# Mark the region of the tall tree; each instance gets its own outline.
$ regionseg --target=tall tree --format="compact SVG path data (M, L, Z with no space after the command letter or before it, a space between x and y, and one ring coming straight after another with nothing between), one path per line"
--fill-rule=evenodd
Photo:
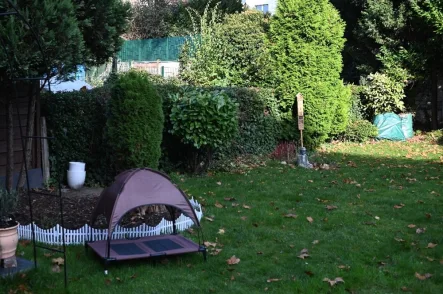
M289 0L278 2L277 12L271 22L270 33L271 52L274 64L278 92L282 109L288 121L293 124L292 119L294 104L297 93L301 92L305 99L305 129L308 141L311 146L317 145L325 140L333 129L334 116L339 108L349 105L349 93L345 88L340 78L342 67L342 52L345 41L343 37L345 25L338 12L328 0ZM346 127L346 117L339 124L339 129Z
M443 34L439 34L439 11L441 12L440 0L433 1L427 0L423 1L395 0L366 0L356 33L361 38L369 38L374 42L372 52L381 62L383 71L390 71L397 75L403 71L405 77L412 78L416 81L424 81L431 84L432 128L438 128L437 114L438 110L438 79L443 73Z
M3 98L8 106L8 117L12 117L14 98L13 92L14 78L21 77L35 77L47 74L52 75L60 74L65 75L75 71L78 64L95 65L105 61L118 51L121 44L120 34L124 32L129 15L129 6L120 0L107 1L103 0L61 0L57 1L37 0L16 0L12 3L17 7L28 23L13 15L0 18L0 39L3 50L0 50L0 75ZM12 124L8 124L8 160L7 189L12 190L13 154L11 140L14 136ZM35 105L35 95L31 95L30 100L31 107L28 116L28 122L33 122L35 111L31 105ZM2 12L12 10L5 1L0 1L0 8ZM27 155L30 155L31 141L26 141ZM28 124L27 134L33 134L33 124ZM40 42L36 42L36 35ZM26 156L28 162L30 156Z

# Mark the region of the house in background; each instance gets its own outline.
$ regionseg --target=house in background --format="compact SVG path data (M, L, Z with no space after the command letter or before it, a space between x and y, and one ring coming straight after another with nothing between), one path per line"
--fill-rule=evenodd
M247 5L250 9L254 9L254 8L265 13L269 13L273 14L276 12L277 4L277 0L243 0L242 2Z

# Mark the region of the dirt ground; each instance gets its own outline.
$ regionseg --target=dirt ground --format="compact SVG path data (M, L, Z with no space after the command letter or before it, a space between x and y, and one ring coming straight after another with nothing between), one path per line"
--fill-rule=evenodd
M94 188L84 187L80 190L62 189L64 227L70 229L76 229L90 223L91 216L101 193L104 188ZM61 223L60 204L58 197L48 196L44 196L32 193L31 197L34 221L39 227L47 229ZM163 206L155 212L150 212L143 216L136 210L127 213L121 222L121 225L128 227L136 226L145 223L151 226L155 226L160 222L162 218L171 219L170 215ZM19 199L17 209L13 214L18 222L23 225L29 224L31 220L30 213L30 207L28 197L28 193L25 191L19 195ZM100 217L93 226L97 228L107 228L105 217ZM57 191L43 191L54 193L56 196Z

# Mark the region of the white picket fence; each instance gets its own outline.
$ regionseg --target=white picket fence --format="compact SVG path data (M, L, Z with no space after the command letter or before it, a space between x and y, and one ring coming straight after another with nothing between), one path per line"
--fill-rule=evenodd
M145 224L132 228L125 228L117 225L112 235L112 239L133 238L173 233L173 222L164 219L164 217L156 227L151 227ZM66 245L70 245L83 244L87 241L106 240L108 233L108 229L95 229L86 224L86 225L81 228L74 230L65 229L64 232ZM62 227L58 224L54 227L50 229L40 229L34 222L35 241L51 245L62 245L63 243L62 235L63 231ZM183 214L178 218L176 220L176 227L178 231L183 231L194 225L193 220ZM24 226L20 225L18 229L19 239L32 240L32 228L30 224ZM201 220L203 214L201 205L195 200L191 199L190 201L194 209L199 220Z

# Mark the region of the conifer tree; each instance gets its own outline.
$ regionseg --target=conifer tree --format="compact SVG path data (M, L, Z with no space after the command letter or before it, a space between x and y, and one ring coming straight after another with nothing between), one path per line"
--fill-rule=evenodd
M277 12L271 23L270 34L271 52L274 62L274 68L281 108L286 115L286 119L294 124L292 120L294 104L298 92L302 93L305 99L304 103L305 109L305 131L307 142L312 148L327 139L330 133L337 133L343 130L347 124L347 118L343 116L339 119L335 118L338 109L343 114L342 109L348 107L350 94L345 88L340 78L340 74L342 70L342 51L344 47L345 39L343 38L345 26L338 12L328 0L287 0L278 2ZM333 126L333 122L339 122Z

